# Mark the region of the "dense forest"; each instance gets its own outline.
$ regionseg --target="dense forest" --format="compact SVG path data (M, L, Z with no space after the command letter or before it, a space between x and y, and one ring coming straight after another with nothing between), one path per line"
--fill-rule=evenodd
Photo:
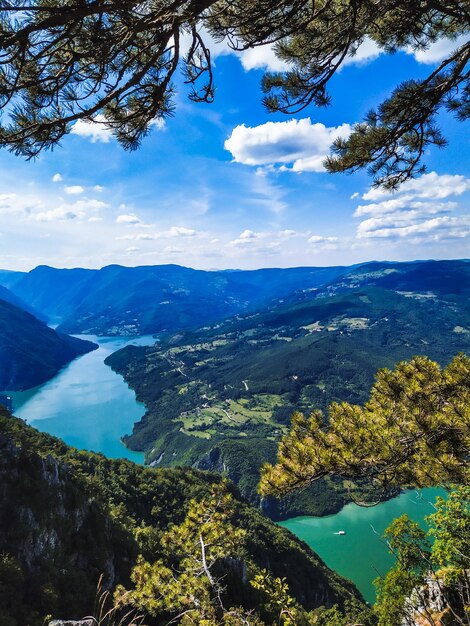
M284 578L297 604L305 610L320 613L336 604L341 610L347 606L360 612L367 610L354 586L333 573L307 546L285 530L275 525L241 499L237 489L216 475L191 469L169 469L155 470L139 466L127 461L112 461L103 456L72 449L58 439L40 433L9 414L0 406L0 623L4 626L42 626L45 616L76 618L92 613L100 577L102 588L112 590L119 584L129 587L131 571L140 554L147 562L160 561L169 568L176 557L175 544L165 547L165 534L183 524L190 508L208 501L216 488L234 503L223 519L244 538L218 561L219 575L224 577L224 603L256 611L267 619L274 619L275 611L265 594L251 585L250 580L264 571L274 578ZM148 615L145 623L149 625L162 623Z

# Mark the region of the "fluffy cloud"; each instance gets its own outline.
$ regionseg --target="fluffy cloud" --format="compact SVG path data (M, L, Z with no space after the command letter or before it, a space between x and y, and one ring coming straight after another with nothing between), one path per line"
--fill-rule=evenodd
M265 45L246 50L237 54L243 67L247 71L258 69L267 70L273 72L279 72L286 71L288 68L287 64L276 56L272 45Z
M281 250L280 242L276 233L258 232L246 229L235 239L229 242L229 247L233 249L242 252L244 255L248 253L252 255L272 255L279 254Z
M454 201L441 201L452 196L460 196L470 189L470 179L460 175L442 175L432 172L403 184L395 194L381 189L371 189L363 195L363 199L376 201L357 206L354 216L359 218L368 217L358 225L356 235L358 239L382 239L398 240L406 238L416 242L432 241L436 242L467 237L470 233L470 218L462 213L459 204Z
M367 37L366 37L362 43L358 48L355 55L346 57L343 63L343 66L356 64L357 65L364 65L374 60L380 56L383 51L379 47L374 41Z
M107 143L112 139L112 135L109 129L105 125L105 117L102 115L97 115L93 122L84 120L78 120L73 126L70 133L87 139L88 139L93 143Z
M327 127L320 123L313 124L309 118L298 120L294 119L283 122L269 122L256 127L248 127L244 125L240 125L234 128L231 135L225 142L225 148L230 151L235 162L253 166L282 164L284 169L290 169L295 172L310 171L319 172L324 170L322 163L327 154L334 139L338 137L347 137L351 131L351 127L348 123L337 127Z
M155 241L155 240L169 238L191 238L201 236L204 234L195 230L183 227L173 226L167 230L151 233L140 233L132 234L116 237L116 240ZM115 220L119 223L143 226L143 225L139 218L134 214L128 215L121 215Z
M11 215L19 219L41 222L69 221L86 217L90 213L95 213L100 210L109 206L107 203L93 199L85 198L71 202L56 197L54 193L52 196L41 191L36 194L29 193L21 194L14 193L4 194L0 194L0 215Z
M413 50L411 47L405 50L408 54L412 54L418 63L429 64L435 64L445 59L455 50L468 41L468 35L461 35L455 39L441 39L431 44L424 50Z
M334 244L338 242L339 241L338 237L326 237L318 235L313 235L308 239L308 243L316 245L321 244Z
M84 192L84 188L82 186L78 185L74 185L72 186L65 186L64 189L65 193L69 194L70 195L78 195Z
M89 140L93 143L109 143L113 136L110 129L106 124L106 120L104 115L99 114L95 116L94 121L78 120L73 126L70 133ZM160 130L165 129L165 121L161 118L156 118L150 122L150 127Z
M280 231L278 234L281 239L290 239L294 237L298 236L298 234L295 230L287 229L286 230Z
M179 227L173 226L169 230L162 233L162 236L173 238L182 237L195 237L198 233L194 230L183 227Z
M357 233L358 238L400 239L401 238L410 237L420 240L438 241L452 239L457 239L467 237L470 233L470 218L463 216L452 217L448 216L443 216L417 222L418 223L408 223L411 221L406 214L385 220L372 218L361 223L358 228Z
M53 181L51 182L61 182L63 179L61 174L59 173L57 173L53 175L51 180Z
M443 199L453 195L461 195L466 191L470 190L470 179L462 175L439 175L435 172L430 172L429 174L425 174L419 178L410 180L404 183L396 193L380 188L372 188L361 197L366 200L379 200L405 194L412 194L413 197L435 199Z
M120 224L131 225L139 225L142 223L140 219L136 214L132 213L128 214L123 214L119 215L116 219L116 223Z

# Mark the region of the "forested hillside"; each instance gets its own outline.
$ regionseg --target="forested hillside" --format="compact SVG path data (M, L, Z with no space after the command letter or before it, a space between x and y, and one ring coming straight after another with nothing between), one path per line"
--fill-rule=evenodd
M0 390L23 390L42 384L51 378L65 365L79 355L84 354L96 348L96 344L78 339L55 331L29 313L5 301L0 299Z
M445 365L458 351L470 351L469 275L467 263L404 264L402 273L391 267L363 267L315 292L301 293L265 312L231 319L210 328L166 335L152 348L129 347L110 356L106 362L123 375L149 409L126 442L131 448L147 452L147 462L159 465L192 465L226 472L252 502L259 502L256 490L260 463L274 459L278 441L289 425L291 415L296 409L308 413L314 408L325 410L332 401L365 402L377 369L394 365L417 354L423 354ZM348 498L349 485L319 482L309 491L291 496L280 502L263 501L264 509L275 518L303 513L322 514L338 510ZM360 495L363 487L355 485Z
M98 580L102 574L104 589L113 589L119 583L131 588L130 574L139 553L149 562L163 560L163 565L170 566L175 557L174 545L168 553L161 539L170 527L177 528L183 521L192 503L203 503L217 484L236 505L227 521L234 528L242 531L243 539L236 553L219 560L219 573L224 575L224 598L227 603L256 610L272 621L274 615L270 600L248 583L251 576L265 568L274 577L285 577L291 594L305 610L318 610L322 606L351 603L362 611L365 607L354 587L329 570L307 546L289 533L273 524L240 498L236 489L216 475L189 469L152 470L126 461L112 461L100 455L77 451L51 436L42 434L13 417L0 407L0 623L4 626L42 626L45 616L76 618L92 613ZM146 615L145 624L151 626L160 623L158 619Z

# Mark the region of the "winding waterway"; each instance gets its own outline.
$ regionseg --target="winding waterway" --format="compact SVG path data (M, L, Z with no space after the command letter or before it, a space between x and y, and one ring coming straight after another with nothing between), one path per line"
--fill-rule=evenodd
M121 437L132 430L133 424L141 418L145 409L121 377L103 363L108 355L128 344L151 345L156 341L150 336L135 338L105 338L86 335L81 337L99 344L98 349L74 360L46 384L26 392L13 394L16 414L41 431L60 437L67 443L78 448L100 452L111 458L126 458L138 463L144 463L144 454L128 450L121 442ZM379 574L385 574L393 562L380 536L393 519L405 513L423 526L425 517L434 511L432 504L439 490L429 489L421 492L411 491L370 509L349 504L338 514L321 518L301 517L290 519L281 524L310 545L331 568L354 582L369 602L374 602L375 594L372 582ZM336 534L341 530L345 535Z
M59 437L71 446L102 453L111 458L126 458L138 463L143 463L145 457L142 453L131 451L122 444L121 437L131 431L134 423L140 420L145 411L144 405L136 401L135 393L129 388L121 376L112 371L104 362L109 354L129 344L140 345L151 345L156 341L151 335L135 338L109 338L83 335L79 338L92 340L99 345L98 349L74 360L64 368L50 381L27 392L14 394L15 413L37 429Z

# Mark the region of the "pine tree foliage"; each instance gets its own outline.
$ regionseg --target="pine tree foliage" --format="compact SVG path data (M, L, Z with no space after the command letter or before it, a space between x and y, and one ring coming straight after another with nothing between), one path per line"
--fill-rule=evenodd
M0 110L4 112L0 132L0 144L29 158L56 144L78 119L107 126L126 149L135 149L154 121L171 114L176 71L181 67L193 101L212 102L214 94L210 39L225 40L233 49L240 50L273 44L276 54L288 64L286 72L265 74L263 82L267 110L295 113L310 105L324 106L329 104L328 83L365 40L371 40L387 53L402 48L424 50L432 43L444 38L454 40L469 30L470 10L465 0L408 0L399 3L389 0L183 0L45 0L5 0L0 3ZM446 107L461 120L468 118L470 106L469 75L470 43L459 45L426 79L404 82L376 111L372 111L347 140L338 140L326 167L331 171L349 171L368 166L378 183L393 187L422 170L421 159L429 145L444 146L445 140L435 123L436 113Z
M308 418L298 412L293 417L291 429L279 446L277 463L273 466L267 463L262 469L260 492L264 495L281 496L328 475L351 479L363 478L385 489L390 485L422 487L445 484L469 484L470 428L470 358L460 353L444 370L426 357L415 357L409 362L402 362L392 371L385 369L379 371L368 402L363 407L346 403L330 405L328 423L320 411L315 411Z
M199 501L192 500L183 523L173 525L159 537L159 552L165 556L152 562L140 556L131 574L133 588L129 590L119 587L115 594L115 610L126 615L135 610L150 619L155 618L157 623L174 623L183 626L312 626L351 626L360 622L363 626L375 626L375 620L370 610L352 596L341 610L336 605L330 609L321 607L311 612L306 611L290 594L286 579L275 577L265 569L258 567L250 557L246 548L247 531L234 527L235 501L222 484L214 485L211 496ZM247 586L245 593L249 595L250 586L254 591L253 608L231 606L227 592L231 571L237 571ZM148 543L148 536L143 542Z
M384 578L379 578L376 582L378 597L374 609L379 621L379 626L413 626L418 623L424 626L437 626L441 624L451 624L455 626L469 626L470 617L470 487L461 486L450 493L448 499L438 498L435 512L426 519L430 529L426 532L405 515L393 521L385 533L385 538L397 561Z

